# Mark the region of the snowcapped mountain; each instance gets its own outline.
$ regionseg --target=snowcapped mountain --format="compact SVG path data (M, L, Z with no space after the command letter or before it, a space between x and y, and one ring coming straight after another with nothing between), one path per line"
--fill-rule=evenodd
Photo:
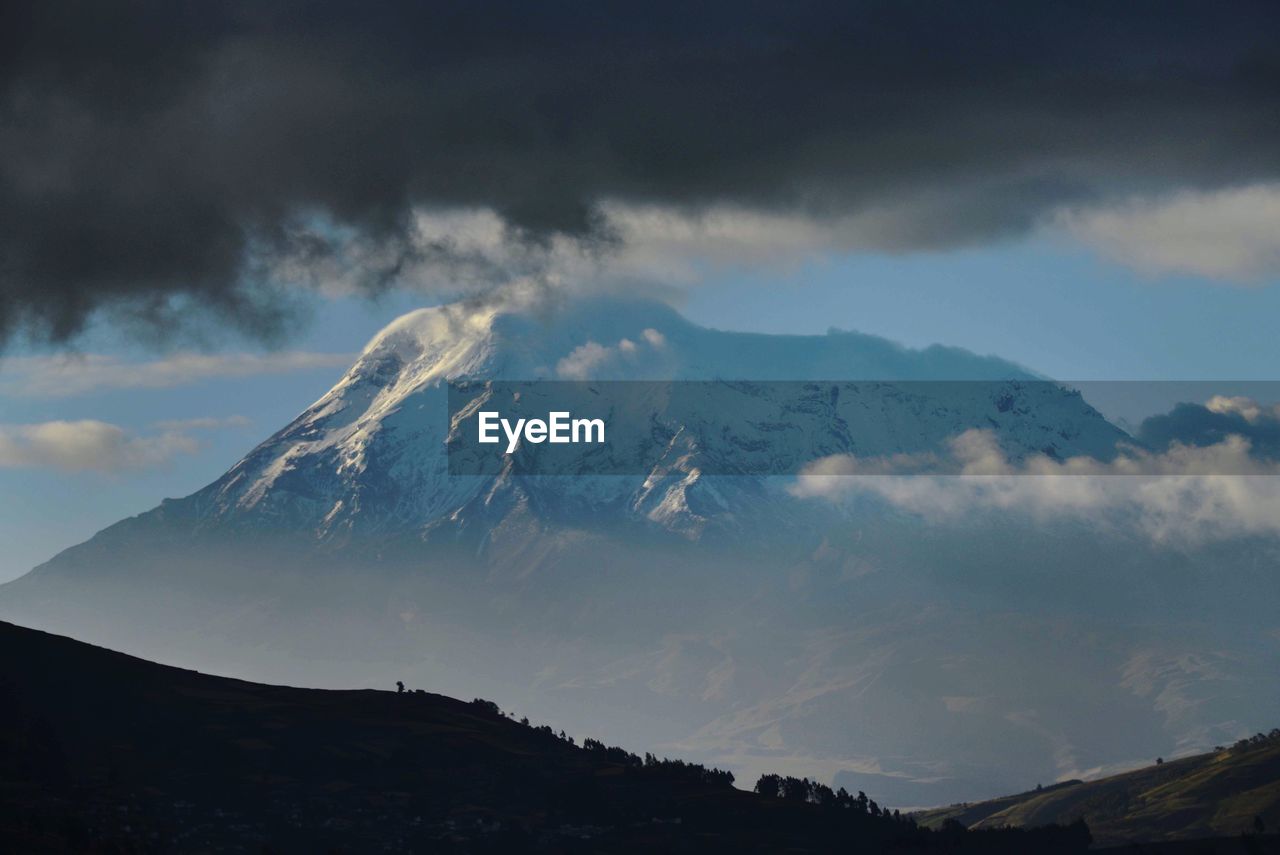
M482 696L582 735L709 760L749 776L764 769L827 777L899 805L931 804L1025 789L1031 782L1228 740L1267 724L1253 720L1280 701L1267 678L1278 658L1267 616L1218 615L1204 603L1242 603L1205 571L1258 553L1163 553L1140 539L1063 522L991 520L939 527L870 499L839 508L792 495L788 474L825 455L928 455L970 428L987 430L1012 461L1030 455L1107 457L1126 436L1072 392L1005 361L940 346L914 351L869 335L771 336L702 329L660 303L599 298L552 306L493 303L457 304L412 312L381 331L328 393L206 488L110 527L0 590L0 616L175 664L260 680L318 685L393 685L397 679L457 696ZM609 464L572 476L450 474L448 384L539 380L706 381L630 401L646 418L614 423ZM663 455L628 459L625 450L658 438Z
M343 545L361 535L423 537L475 523L493 529L508 515L534 507L574 524L637 522L689 535L752 514L785 514L786 494L755 479L719 479L705 475L755 463L767 473L795 473L803 464L830 454L886 455L931 450L970 427L993 429L1014 457L1034 452L1107 456L1124 436L1077 396L1008 363L944 347L914 352L870 336L848 333L780 337L723 332L696 327L662 304L595 299L546 312L503 304L457 304L415 311L395 321L371 341L352 368L324 397L208 487L188 499L199 529L261 527L310 533L318 542ZM636 403L636 418L614 424L614 446L637 447L656 426L671 441L668 453L631 477L588 476L558 480L452 476L444 454L451 427L447 418L446 383L463 379L530 380L588 377L601 380L682 379L745 381L720 387L714 398L672 394ZM843 386L844 398L830 381L876 381ZM829 381L812 384L767 381Z

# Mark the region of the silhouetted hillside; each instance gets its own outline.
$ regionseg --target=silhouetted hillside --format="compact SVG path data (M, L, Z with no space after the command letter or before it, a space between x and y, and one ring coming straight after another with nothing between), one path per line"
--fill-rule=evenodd
M1067 822L1083 816L1099 844L1115 844L1135 841L1152 842L1277 830L1280 825L1280 729L1210 753L1183 758L1088 782L1073 781L1008 797L923 812L915 816L923 824L939 828L946 820L955 820L974 829Z
M510 720L488 701L464 702L421 692L312 690L260 685L163 666L44 633L0 623L0 849L25 852L396 851L517 851L533 848L555 851L825 851L857 845L862 851L1082 851L1088 839L1085 828L975 833L920 830L909 820L800 799L769 798L732 788L730 775L696 765L637 756L590 740L583 748L544 728Z

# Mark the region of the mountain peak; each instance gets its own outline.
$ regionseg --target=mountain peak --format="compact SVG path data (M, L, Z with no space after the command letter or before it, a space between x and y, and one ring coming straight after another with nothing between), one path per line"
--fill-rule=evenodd
M785 472L831 454L874 455L932 451L967 428L995 428L1012 457L1052 449L1067 453L1106 453L1124 435L1072 394L1049 385L1018 386L1034 376L1011 363L943 346L917 351L871 335L833 331L825 335L774 335L720 331L697 326L662 302L608 295L563 299L511 294L415 310L396 319L371 340L352 367L323 397L203 490L164 509L164 514L184 514L201 532L284 531L339 548L354 540L419 542L433 532L490 531L535 520L532 537L545 525L601 519L697 538L709 527L741 528L752 514L771 521L787 517L790 499L749 480L714 485L702 474L738 470L724 461L769 460ZM461 379L491 381L580 380L687 380L752 381L726 398L661 396L649 418L616 427L624 460L656 437L683 436L678 456L620 479L583 477L542 484L510 478L452 477L448 467L448 383ZM1026 405L1006 413L997 406L989 384L904 387L893 381L954 380L1009 381ZM814 406L814 381L863 384L835 403Z
M1044 379L1009 361L943 345L914 349L874 335L832 328L825 335L777 334L726 331L699 326L659 300L613 295L552 296L514 292L416 310L397 318L372 339L335 393L352 381L371 380L381 388L394 378L401 392L462 378L517 380L871 380L875 381Z

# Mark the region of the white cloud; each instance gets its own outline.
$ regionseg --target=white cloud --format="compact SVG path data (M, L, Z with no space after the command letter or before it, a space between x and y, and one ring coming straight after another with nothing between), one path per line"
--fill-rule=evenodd
M393 282L401 286L431 292L485 292L493 287L556 268L577 269L585 264L586 249L577 242L561 238L545 244L519 240L496 212L483 208L419 209L413 213L411 227L404 239L377 240L360 231L323 219L296 225L294 251L268 253L265 272L272 281L305 286L334 297L365 293Z
M642 331L643 338L653 347L659 349L665 347L666 343L666 339L664 335L656 329L651 328L647 328Z
M727 271L783 273L824 255L856 253L898 253L969 245L990 240L994 223L960 215L972 211L972 197L926 191L848 213L799 209L771 211L726 204L686 207L605 200L596 209L601 229L587 239L559 234L533 243L513 232L496 212L485 208L416 209L408 235L380 243L357 231L327 221L301 225L293 253L270 257L264 272L274 282L304 284L331 295L349 295L392 284L435 294L488 293L496 286L528 279L567 292L631 289L638 283L685 288ZM1048 225L1116 261L1154 273L1191 273L1219 279L1249 281L1280 275L1280 182L1206 192L1189 192L1060 210L1047 216ZM1010 235L1022 232L1021 220L1003 227Z
M532 243L511 230L497 213L488 209L417 209L407 238L378 242L355 230L320 221L300 225L293 252L269 257L264 274L273 281L305 285L332 296L356 294L390 284L435 294L486 293L500 285L527 280L570 292L632 289L638 283L688 287L724 270L786 271L828 252L904 252L919 244L921 228L959 230L955 239L937 238L944 244L965 244L963 222L935 213L939 207L949 211L948 200L931 197L905 198L895 205L871 207L850 215L799 211L769 212L729 204L695 208L604 201L597 208L601 230L588 239L558 234Z
M1038 454L1017 465L1004 456L990 431L970 430L952 440L949 457L922 455L861 459L843 455L820 459L804 469L789 490L796 496L838 501L854 495L874 495L893 505L935 521L955 521L977 512L992 511L1030 516L1040 520L1068 517L1085 518L1104 526L1131 524L1156 542L1191 543L1254 534L1280 535L1280 465L1252 458L1248 441L1235 435L1209 447L1175 446L1161 455L1132 449L1109 462L1082 457L1059 461Z
M47 356L14 357L0 360L0 394L34 397L65 397L103 390L149 388L169 388L211 379L287 373L322 368L346 368L355 359L353 354L286 351L266 354L235 353L211 354L184 352L151 361L135 362L100 354L70 354Z
M641 345L631 339L624 337L619 340L616 345L608 346L590 340L574 349L567 355L557 362L556 372L559 377L572 380L598 379L605 368L615 364L620 359L634 361L640 353ZM665 336L655 328L644 328L640 334L639 339L655 351L665 349L667 342Z
M1280 404L1268 406L1246 396L1227 396L1215 395L1205 405L1206 409L1212 412L1223 415L1238 415L1250 424L1256 424L1262 421L1280 421Z
M857 242L857 228L844 217L825 220L798 213L768 213L721 205L696 212L657 206L640 206L615 203L603 206L602 214L622 243L607 259L609 274L621 280L649 280L686 285L695 283L714 271L733 268L790 267L826 250L841 248Z
M19 425L0 425L0 468L55 469L70 472L95 472L106 473L150 469L165 466L177 455L195 453L200 446L195 439L180 431L167 430L155 435L136 435L114 424L93 420L78 420Z
M1244 282L1255 282L1280 276L1280 183L1269 183L1208 192L1185 192L1158 198L1136 198L1115 206L1066 210L1057 215L1054 223L1078 240L1110 259L1149 273L1191 274L1217 279Z
M589 378L597 369L611 359L615 350L593 341L589 341L577 347L566 356L559 360L557 364L557 373L561 378L580 380Z

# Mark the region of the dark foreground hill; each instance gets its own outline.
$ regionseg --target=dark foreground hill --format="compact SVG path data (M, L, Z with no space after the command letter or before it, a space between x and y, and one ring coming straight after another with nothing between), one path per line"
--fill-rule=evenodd
M936 827L951 819L971 828L1039 825L1083 817L1100 845L1142 841L1150 843L1218 836L1254 835L1258 830L1275 831L1280 824L1280 731L1273 731L1210 753L1187 757L1088 782L1074 781L1002 798L922 812L916 818L923 824ZM1166 847L1169 852L1210 851L1187 844L1187 849ZM1150 852L1166 850L1151 846Z
M1083 852L1089 835L1083 826L1026 831L930 832L907 820L868 812L865 798L838 806L744 792L731 786L731 776L694 765L638 757L592 742L581 748L548 730L505 718L494 705L415 692L311 690L254 684L159 665L49 634L0 623L0 850L13 852L428 851L834 851Z

